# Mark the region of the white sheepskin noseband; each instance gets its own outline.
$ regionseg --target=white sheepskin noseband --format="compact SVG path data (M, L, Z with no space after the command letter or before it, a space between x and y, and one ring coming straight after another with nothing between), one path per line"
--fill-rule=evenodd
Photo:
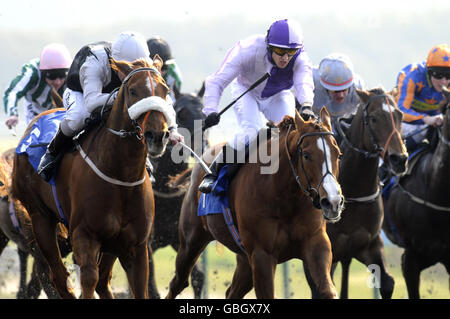
M152 110L162 112L166 119L169 128L176 126L176 114L174 110L172 105L162 98L157 96L152 96L143 99L137 102L128 108L128 112L131 119L135 120L141 115L147 112Z

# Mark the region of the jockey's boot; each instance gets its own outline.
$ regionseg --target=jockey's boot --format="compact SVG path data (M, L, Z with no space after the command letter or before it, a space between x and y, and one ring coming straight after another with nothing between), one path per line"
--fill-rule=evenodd
M51 178L53 174L53 170L55 169L57 163L61 157L63 153L62 152L68 144L72 139L72 137L68 137L62 132L60 128L59 128L56 134L51 141L48 146L46 151L41 160L37 169L37 174L46 181L48 182Z
M224 154L222 149L221 151L216 157L209 167L211 171L211 174L205 174L203 180L199 186L199 191L203 193L209 193L212 191L213 185L216 180L221 169L225 164L223 159L222 158Z

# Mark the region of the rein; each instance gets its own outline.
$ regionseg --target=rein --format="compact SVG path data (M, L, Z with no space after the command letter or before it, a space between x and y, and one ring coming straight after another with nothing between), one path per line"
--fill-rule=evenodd
M380 156L384 160L388 147L394 134L400 134L395 127L395 122L393 116L393 112L389 112L391 120L392 126L392 130L384 146L385 147L380 147L376 141L375 142L374 133L371 127L368 122L368 118L369 116L367 112L368 107L372 101L376 98L384 98L389 99L389 96L386 94L379 94L370 96L367 102L364 106L363 111L363 122L364 128L368 128L370 140L375 147L375 151L368 151L357 147L352 144L348 139L341 127L341 121L345 119L341 117L337 119L339 125L335 125L345 144L353 150L364 155L366 159L367 158L376 158ZM388 102L389 108L393 108Z
M311 198L313 204L317 209L321 209L320 202L319 193L319 189L325 178L329 174L333 175L329 169L327 161L325 161L326 165L327 171L322 177L319 183L315 189L313 186L312 188L304 167L302 157L303 152L301 146L302 141L306 137L313 136L317 136L322 137L326 135L333 135L333 132L316 132L306 133L301 136L297 144L297 150L301 164L303 176L305 177L307 184L307 188L304 187L301 182L296 168L292 161L292 157L289 153L287 142L287 137L288 137L292 127L290 124L286 135L285 144L285 148L291 170L294 176L297 183L304 194ZM322 143L325 144L325 143L322 138ZM325 146L324 151L325 153ZM326 159L326 153L325 156Z

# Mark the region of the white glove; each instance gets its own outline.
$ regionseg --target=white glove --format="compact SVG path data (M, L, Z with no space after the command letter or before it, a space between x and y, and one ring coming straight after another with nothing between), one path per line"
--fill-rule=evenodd
M425 116L423 119L424 123L431 126L438 127L442 125L443 123L443 115L441 114L437 114L439 115L429 116Z
M179 142L183 142L184 144L184 136L178 133L179 132L175 129L176 130L171 131L169 137L169 141L170 141L172 145L176 145Z

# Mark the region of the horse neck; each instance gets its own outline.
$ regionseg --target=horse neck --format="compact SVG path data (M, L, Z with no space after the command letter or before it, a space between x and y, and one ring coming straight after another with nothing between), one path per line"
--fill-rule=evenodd
M116 131L124 130L133 132L134 128L124 106L123 109L117 106L124 105L122 99L118 97L116 103L120 103L113 107L107 121L105 126L98 135L94 137L97 144L98 145L96 155L98 165L100 170L105 170L106 176L108 171L112 171L117 178L127 180L133 177L137 179L142 178L145 167L146 155L147 149L144 140L138 140L136 135L124 137L117 136L106 129L110 128ZM121 168L120 172L116 169L119 167Z
M374 158L368 158L363 154L352 149L344 143L342 143L341 150L343 154L340 165L339 183L340 183L345 197L346 196L353 197L362 194L368 194L376 191L378 187L378 157ZM364 127L361 107L353 119L348 132L347 137L350 143L360 149L367 150L364 145L365 134L369 133ZM365 178L355 178L355 172L364 177ZM359 194L351 194L356 190Z
M447 144L449 140L450 133L449 132L450 128L448 116L448 110L447 114L444 118L444 124L441 131L442 135L432 156L432 160L427 163L428 174L427 179L429 184L427 187L431 200L434 197L441 197L436 199L436 201L441 200L444 198L450 203L448 196L449 180L450 156L450 145Z

